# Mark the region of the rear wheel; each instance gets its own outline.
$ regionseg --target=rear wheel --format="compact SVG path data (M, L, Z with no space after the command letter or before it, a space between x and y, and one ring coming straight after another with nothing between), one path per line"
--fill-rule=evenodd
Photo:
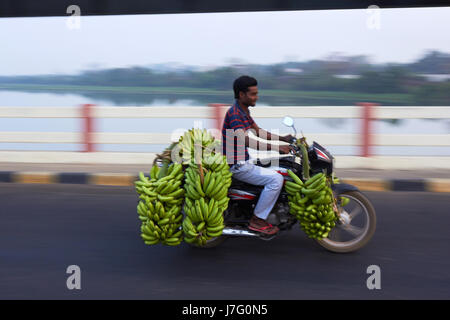
M347 191L338 195L338 197L348 198L349 202L344 207L338 206L341 218L330 232L327 238L317 241L320 245L330 251L340 253L346 253L358 250L366 245L370 241L374 234L376 227L376 216L375 209L367 198L359 191Z

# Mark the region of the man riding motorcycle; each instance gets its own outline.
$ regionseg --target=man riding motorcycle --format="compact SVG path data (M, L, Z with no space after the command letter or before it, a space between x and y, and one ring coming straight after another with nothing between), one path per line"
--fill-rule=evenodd
M255 185L264 185L264 189L261 194L248 225L248 229L270 235L276 234L280 229L276 226L272 225L266 221L277 200L283 186L284 177L274 170L255 165L249 160L248 147L259 150L266 151L275 150L282 154L287 154L292 148L288 145L275 145L263 142L251 138L247 135L250 129L258 137L267 140L276 140L284 142L290 142L294 137L289 134L285 136L279 136L269 132L259 127L250 115L249 106L255 106L258 96L257 80L249 76L241 76L234 81L233 86L235 101L233 105L229 108L224 118L222 132L223 154L227 155L227 160L234 178Z

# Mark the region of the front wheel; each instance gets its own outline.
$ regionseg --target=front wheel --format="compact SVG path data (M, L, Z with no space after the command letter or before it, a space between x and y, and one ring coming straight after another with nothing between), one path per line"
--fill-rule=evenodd
M376 216L375 209L367 198L359 191L345 191L336 197L348 198L349 202L344 207L338 206L340 212L340 219L336 222L336 226L331 230L327 238L317 241L321 246L330 251L340 253L346 253L355 251L365 246L373 236L376 228Z

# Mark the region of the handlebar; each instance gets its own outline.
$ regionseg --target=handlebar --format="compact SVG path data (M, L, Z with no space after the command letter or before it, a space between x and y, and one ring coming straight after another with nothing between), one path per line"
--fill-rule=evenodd
M295 155L299 150L300 152L300 148L296 145L297 140L298 139L294 138L289 142L290 145L294 150L291 149L289 153L293 155Z

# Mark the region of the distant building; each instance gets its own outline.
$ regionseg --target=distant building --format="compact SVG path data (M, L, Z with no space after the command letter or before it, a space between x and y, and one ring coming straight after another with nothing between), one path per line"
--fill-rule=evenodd
M416 74L419 76L423 77L427 80L433 82L441 82L446 81L450 79L450 74Z
M303 71L303 69L297 68L286 68L285 67L284 72L289 73L302 73Z
M347 79L357 79L361 77L360 75L349 74L347 75L343 74L345 75L340 74L336 74L332 76L336 78Z

